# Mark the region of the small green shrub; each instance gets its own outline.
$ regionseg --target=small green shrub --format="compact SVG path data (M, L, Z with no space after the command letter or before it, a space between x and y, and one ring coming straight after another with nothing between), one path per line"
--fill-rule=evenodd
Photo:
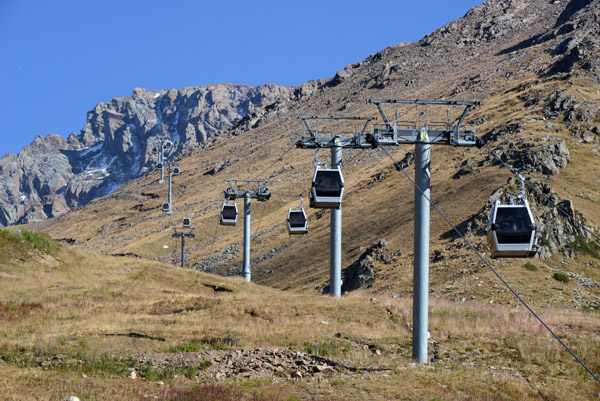
M553 278L558 281L565 282L563 283L568 283L570 280L570 278L566 275L562 273L558 272L556 273L554 273Z
M38 231L29 231L21 230L21 236L14 234L7 230L0 230L0 237L5 241L10 243L14 246L21 244L26 244L35 249L48 254L53 254L58 248L57 244L48 236Z
M336 378L331 380L330 381L330 385L333 386L343 386L347 384L348 384L348 379L342 378Z
M203 349L204 345L202 340L197 339L193 339L182 343L171 345L167 348L166 352L169 353L198 352Z
M18 236L11 233L7 230L0 230L0 238L2 238L10 242L15 243L15 244L20 242L20 238Z
M45 346L41 344L31 349L20 347L0 347L0 360L7 364L20 367L41 367L62 371L75 371L90 374L99 374L125 377L134 369L139 375L147 380L159 380L178 376L195 377L199 368L187 368L183 366L154 367L150 362L142 362L131 356L122 357L105 353L99 354L88 353L80 350L57 349L54 345Z
M530 262L526 262L522 267L530 271L538 271L538 266L535 265Z
M583 235L576 235L575 240L567 245L567 247L573 250L573 251L583 253L591 256L597 259L600 259L600 245L595 242L587 242Z
M551 252L553 252L553 248L550 242L545 236L542 236L538 239L540 239L541 244L547 247L550 251Z
M34 231L22 231L22 238L28 243L32 245L35 249L39 250L48 254L52 254L56 249L56 244L46 235L40 232Z
M187 370L185 373L186 378L190 379L194 379L198 372L198 368L193 367L188 369Z
M343 355L347 353L350 347L348 343L343 341L338 340L328 337L323 338L323 339L311 342L309 338L304 344L305 351L307 353L324 357L330 357Z

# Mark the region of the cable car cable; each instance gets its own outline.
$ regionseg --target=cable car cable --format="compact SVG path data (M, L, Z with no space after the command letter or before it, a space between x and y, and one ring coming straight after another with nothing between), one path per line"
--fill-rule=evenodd
M214 244L216 242L216 238L220 224L215 220L215 232L212 239L213 240L211 244L210 243L210 248L208 252L208 259L211 256ZM193 269L196 270L196 276L194 282L188 287L188 291L199 281L200 271L199 269ZM190 264L190 268L193 268L193 264L191 262Z
M124 292L133 286L137 281L150 267L150 263L148 263L142 270L140 273L133 278L132 282L131 282L124 287L121 291L117 293L117 296L121 296Z
M283 158L296 144L294 141L289 148L279 157L269 166L266 168L260 173L255 177L255 180L258 180L259 178L264 176L264 173L274 166L274 165L283 160Z
M438 213L453 229L477 255L484 263L496 276L512 293L529 311L556 339L576 360L600 385L600 380L575 354L533 310L513 289L499 274L489 263L459 231L440 210L430 198L429 198L406 172L399 163L398 164L384 146L376 139L375 140L381 149L388 155L395 165L397 170L401 171L409 180L413 185Z
M600 242L600 237L595 234L584 225L564 210L557 205L550 199L540 192L528 182L523 178L523 182L531 189L545 200L552 206L556 208L556 209L570 220L590 234L594 237ZM518 178L518 174L515 168L505 162L491 149L487 143L480 138L476 136L477 141L483 145L501 164Z

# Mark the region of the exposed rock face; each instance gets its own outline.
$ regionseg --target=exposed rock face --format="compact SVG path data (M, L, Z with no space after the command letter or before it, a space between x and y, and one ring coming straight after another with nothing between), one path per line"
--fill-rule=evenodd
M153 163L151 156L152 141L159 135L167 135L173 140L177 153L203 142L220 131L230 127L247 115L263 108L289 92L289 88L271 84L253 87L243 85L221 84L175 90L154 91L135 88L132 96L113 99L110 103L101 103L88 113L86 124L79 135L72 134L66 139L51 133L47 138L37 137L17 155L9 154L0 159L0 226L41 220L64 213L71 208L83 205L95 198L107 195L128 181L149 171Z
M557 138L548 136L540 140L531 140L519 139L515 141L506 140L513 134L523 133L522 124L514 126L511 125L493 130L482 138L487 142L498 141L503 141L496 146L495 155L490 154L484 164L499 164L497 158L521 170L533 171L547 175L554 175L558 174L565 169L570 161L570 153L565 141Z
M377 243L365 250L358 260L343 270L342 274L343 278L342 287L342 292L344 293L362 288L369 288L373 286L376 278L376 263L391 264L393 257L402 255L402 251L394 251L389 248L386 240L382 239ZM324 293L329 293L329 283L320 290Z

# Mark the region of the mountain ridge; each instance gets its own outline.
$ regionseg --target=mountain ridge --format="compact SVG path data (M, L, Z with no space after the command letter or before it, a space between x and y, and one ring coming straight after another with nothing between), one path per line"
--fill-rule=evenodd
M232 84L213 84L199 87L155 91L135 88L132 95L116 98L106 103L100 103L88 113L86 122L79 135L73 133L66 139L52 133L45 138L38 136L18 154L7 154L0 161L0 225L5 225L35 221L62 214L72 208L82 206L97 197L107 195L128 181L148 172L152 167L151 143L159 136L166 135L175 143L177 154L209 139L247 114L272 102L279 96L288 92L288 88L271 84L255 86Z

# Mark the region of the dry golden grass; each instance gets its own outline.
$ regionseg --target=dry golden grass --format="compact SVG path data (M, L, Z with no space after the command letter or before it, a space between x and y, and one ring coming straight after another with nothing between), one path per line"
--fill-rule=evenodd
M598 391L597 386L572 359L523 308L507 308L470 301L459 303L433 298L430 307L430 322L432 363L421 367L411 365L411 342L412 308L410 299L358 291L340 299L282 291L245 282L239 278L224 278L137 259L109 257L77 251L64 245L52 256L33 251L28 261L1 262L0 269L3 273L0 300L24 312L3 316L5 323L0 330L0 348L5 358L7 350L14 350L19 356L34 351L51 357L78 351L90 355L134 356L141 352L161 352L193 340L230 339L218 345L228 348L288 347L305 352L309 343L324 342L330 345L330 357L355 370L328 382L279 383L276 388L297 398L334 396L343 399L524 399L588 399ZM8 361L0 362L0 399L54 399L64 391L87 387L90 399L104 399L106 389L115 389L112 399L128 399L125 393L141 390L152 392L152 383L130 380L111 371L100 371L86 379L75 370L24 366ZM539 313L596 373L600 368L600 322L597 313L543 309ZM180 377L164 379L167 385L176 388L191 386L196 380ZM18 306L34 304L41 307L25 309ZM147 338L127 337L132 332ZM268 381L252 384L260 386L268 385ZM216 286L230 291L215 291Z

